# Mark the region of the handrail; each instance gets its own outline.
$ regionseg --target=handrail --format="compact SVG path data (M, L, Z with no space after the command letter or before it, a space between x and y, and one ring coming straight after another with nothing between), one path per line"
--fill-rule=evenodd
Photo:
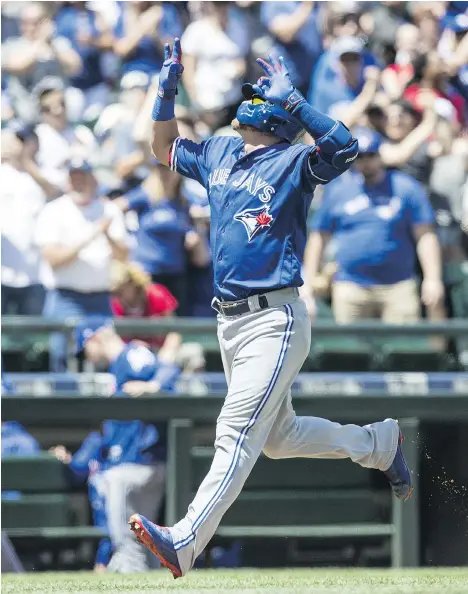
M328 320L319 320L312 324L312 331L314 336L356 336L370 338L377 336L409 336L413 337L430 336L436 334L454 337L468 337L468 320L460 319L452 319L442 322L431 322L423 321L418 323L399 325L384 324L376 320L368 320L346 325L340 325ZM120 318L115 320L116 329L122 334L134 334L148 337L171 331L178 331L183 334L188 333L199 334L216 333L216 319L203 318ZM66 320L48 319L41 317L13 316L2 316L2 330L5 335L32 333L66 332L71 334L78 322L77 318L70 318Z

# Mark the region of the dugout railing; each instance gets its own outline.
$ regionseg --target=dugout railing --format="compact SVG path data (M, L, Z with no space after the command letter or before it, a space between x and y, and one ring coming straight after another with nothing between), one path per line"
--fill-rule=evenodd
M397 395L384 397L380 394L361 396L328 395L324 396L298 396L293 400L297 414L329 417L339 421L364 423L391 416L398 417L406 436L405 453L414 472L415 494L410 501L403 503L391 497L388 487L383 491L374 491L363 477L349 474L351 468L361 469L347 461L322 461L302 460L300 469L295 462L260 459L247 484L245 493L227 514L218 531L218 538L251 540L258 539L287 539L291 541L302 539L341 539L354 543L378 537L391 542L391 563L395 567L420 565L419 496L428 496L419 492L419 476L421 424L451 422L468 423L468 394L438 394L423 395ZM36 431L41 428L51 433L58 430L96 427L104 418L127 419L139 418L144 421L168 423L168 464L166 510L166 523L171 524L184 513L197 482L212 453L209 449L194 445L194 434L199 425L213 427L222 402L222 397L155 396L136 399L111 399L102 397L68 396L58 395L46 397L8 396L3 398L3 420L16 420ZM83 527L77 526L57 530L30 530L29 536L49 540L79 537ZM241 520L252 501L256 502L256 513L264 514L268 524L255 517L256 523L243 524ZM28 531L25 526L20 530L6 530L14 541L28 539ZM386 502L392 507L386 521L379 521L368 510L388 509ZM278 501L297 507L291 517L296 517L295 523L287 523L288 515L286 507L278 507ZM276 522L267 514L269 510L284 509L283 517ZM324 511L322 522L318 521L313 506ZM91 538L91 533L85 531L82 538Z
M303 371L426 371L447 371L468 369L468 319L453 319L437 323L425 322L403 325L387 325L375 320L364 321L348 325L336 325L332 319L316 321L312 326L312 343L309 359L304 363ZM142 319L116 319L116 329L122 336L137 336L141 338L163 335L170 331L180 332L186 342L198 342L204 347L210 371L222 371L216 334L216 319L176 318ZM28 351L40 348L47 349L48 336L55 331L68 335L68 371L77 371L73 333L78 321L74 319L64 320L50 320L39 317L3 316L2 321L2 352L13 352L24 357Z

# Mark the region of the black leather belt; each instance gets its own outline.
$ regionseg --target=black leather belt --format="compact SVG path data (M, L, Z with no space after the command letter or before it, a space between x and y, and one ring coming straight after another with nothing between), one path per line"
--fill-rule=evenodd
M242 315L253 310L249 306L248 298L233 302L223 302L215 298L212 303L212 307L221 314L228 317ZM259 295L258 300L260 311L269 307L268 299L266 295Z

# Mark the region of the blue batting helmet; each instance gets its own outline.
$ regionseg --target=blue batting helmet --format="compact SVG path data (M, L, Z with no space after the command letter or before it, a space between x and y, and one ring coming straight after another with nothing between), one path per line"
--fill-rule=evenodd
M273 134L292 143L298 140L304 131L300 123L286 111L279 106L267 101L252 84L247 83L242 86L242 92L246 100L239 106L236 116L239 123L251 126L262 132Z

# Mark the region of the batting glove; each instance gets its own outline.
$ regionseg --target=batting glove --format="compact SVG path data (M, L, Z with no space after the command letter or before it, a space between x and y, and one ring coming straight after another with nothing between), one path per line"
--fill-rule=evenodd
M164 47L164 62L159 77L159 84L158 95L165 99L174 99L177 92L177 87L182 75L184 68L181 62L182 53L180 39L176 38L175 37L172 52L169 43L166 43Z
M290 113L300 103L305 102L305 99L293 85L291 81L289 73L284 61L283 57L279 57L278 61L270 56L267 61L259 57L256 61L263 69L267 76L261 77L254 86L261 96L272 103L277 104Z

